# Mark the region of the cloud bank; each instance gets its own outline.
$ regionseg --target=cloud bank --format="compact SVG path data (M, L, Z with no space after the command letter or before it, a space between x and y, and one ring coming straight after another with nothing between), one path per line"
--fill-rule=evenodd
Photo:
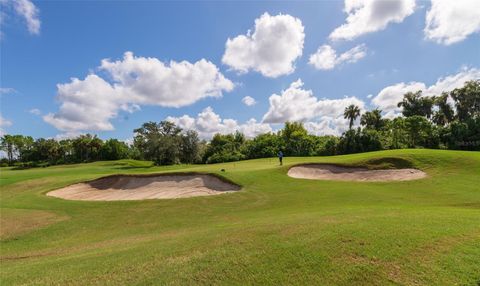
M403 99L403 95L408 92L415 92L421 90L425 96L430 96L439 95L444 91L448 92L456 88L462 87L466 81L480 79L480 69L474 68L464 68L459 73L439 78L435 84L428 86L422 82L411 82L407 83L403 82L388 86L381 90L371 101L372 105L379 108L384 112L386 117L391 118L401 115L401 109L396 106Z
M303 88L304 83L299 79L294 82L286 89L279 94L272 94L269 99L270 105L269 109L263 118L263 123L274 123L279 124L288 121L297 121L304 122L306 127L310 132L318 135L333 134L339 134L348 128L348 123L343 117L344 108L352 104L358 105L363 112L365 105L363 101L355 97L347 97L340 99L319 99L315 97L312 90L307 90Z
M271 132L272 128L269 124L259 123L253 118L242 124L239 124L235 119L223 119L217 114L214 111L211 107L207 107L194 118L188 115L184 115L180 117L167 117L166 120L174 123L184 129L189 130L194 130L198 132L200 137L204 139L211 139L215 133L226 134L233 133L237 130L245 134L245 136L250 138L263 133Z
M224 91L230 91L234 88L234 84L223 76L214 64L204 59L191 63L187 61L164 63L155 58L136 57L130 52L126 52L122 60L112 61L108 59L102 60L99 70L105 73L112 81L112 83L95 74L90 74L84 79L72 78L71 82L57 85L57 99L61 103L58 113L50 113L42 117L46 122L63 131L85 131L90 130L97 131L114 130L110 120L116 117L119 111L132 112L139 110L141 105L155 105L165 107L180 107L190 105L202 99L209 97L221 97Z

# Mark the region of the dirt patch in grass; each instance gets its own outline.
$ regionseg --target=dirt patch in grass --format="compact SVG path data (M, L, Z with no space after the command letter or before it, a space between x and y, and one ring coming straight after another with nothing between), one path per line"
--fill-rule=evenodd
M67 217L58 215L52 212L41 210L19 209L9 209L5 208L0 210L0 239L3 240L12 239L16 237L60 221L67 219Z
M426 173L419 170L410 168L402 169L371 170L366 168L341 166L326 164L306 164L294 166L288 170L288 176L295 178L307 179L326 180L353 181L402 181L420 179L426 177Z
M169 174L129 175L117 175L104 177L91 181L72 185L47 193L47 196L51 196L71 200L100 201L135 200L184 198L189 197L215 195L238 191L240 187L218 176L206 174L183 173Z

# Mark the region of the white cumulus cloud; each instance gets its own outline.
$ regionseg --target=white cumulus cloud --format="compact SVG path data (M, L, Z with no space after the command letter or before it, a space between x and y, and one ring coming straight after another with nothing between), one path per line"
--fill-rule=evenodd
M41 112L40 109L37 108L33 108L28 111L28 112L34 115L40 115L42 114L42 110Z
M271 132L272 130L271 125L264 123L259 123L253 118L242 124L239 124L235 119L223 119L217 114L214 111L211 107L207 107L194 118L188 115L184 115L180 117L167 117L166 120L174 123L184 129L189 130L194 130L198 132L200 137L204 139L211 139L215 133L226 134L233 133L237 130L245 134L245 136L250 138L263 133Z
M403 95L408 92L415 92L421 90L424 96L429 96L440 95L443 91L447 92L463 86L466 81L475 80L480 79L480 69L474 68L463 68L459 73L439 78L435 84L428 86L422 82L413 82L405 83L403 82L388 86L381 90L376 96L372 98L371 103L375 106L384 111L386 117L390 118L395 117L401 114L401 109L396 106L403 99Z
M345 63L354 63L366 56L367 49L365 45L361 44L343 53L338 56L335 50L329 45L324 45L320 46L316 52L310 56L309 60L309 64L314 66L316 69L327 70L333 69L336 66Z
M330 117L324 117L317 121L308 121L303 124L308 133L318 136L331 135L336 135L338 136L348 129L349 125L348 126L348 121L341 116L334 117L336 118Z
M100 130L114 130L114 126L109 121L117 115L121 105L127 101L128 96L124 94L122 88L116 88L95 74L91 74L84 79L73 78L70 83L60 84L57 85L57 99L62 103L59 110L56 114L50 113L42 117L45 121L61 131Z
M268 123L283 123L287 121L296 121L305 122L306 127L311 133L318 134L339 134L348 128L348 123L343 117L343 113L346 107L352 104L357 105L362 110L364 110L365 103L355 97L347 97L339 99L319 99L313 95L313 91L304 89L303 82L299 79L291 84L287 89L282 91L280 95L275 94L271 95L269 99L270 105L269 109L263 118L263 122Z
M14 88L4 87L0 87L0 95L12 94L17 92Z
M283 75L292 73L295 69L294 63L296 59L302 55L305 35L304 28L300 19L287 15L280 14L273 17L266 12L259 18L255 20L255 27L253 33L249 32L245 35L240 35L232 39L229 38L226 43L226 49L222 59L223 63L240 72L246 72L250 70L255 70L265 76L274 78Z
M74 139L82 135L85 135L85 133L73 131L71 132L66 132L58 134L55 136L51 138L54 139L57 141L65 140L70 139Z
M313 96L313 91L303 89L304 83L299 79L292 83L287 89L282 91L280 95L272 94L269 99L270 106L268 112L263 116L263 121L269 123L283 123L287 121L304 121L315 116L315 106L317 103L317 98Z
M210 97L222 97L222 90L231 91L234 87L233 83L222 75L214 64L204 59L199 60L193 64L187 61L177 62L171 61L167 65L156 58L134 57L132 52L126 52L123 59L113 62L107 59L103 60L100 69L107 71L114 81L114 87L123 89L128 93L133 95L137 99L136 103L145 104L149 104L172 107L179 107L191 104L203 98Z
M5 133L4 127L8 127L12 125L12 121L9 120L4 118L0 112L0 136L3 136Z
M332 40L351 40L365 34L382 30L386 28L389 23L401 23L405 18L413 13L415 9L415 0L345 0L344 5L344 10L347 14L346 23L343 24L335 29L328 37Z
M432 0L431 7L427 12L426 17L426 25L424 30L425 36L427 39L435 41L438 43L448 45L462 41L472 34L480 32L480 1L476 0L458 0L454 1L436 0Z
M419 90L425 90L426 87L424 83L418 82L412 82L406 83L402 82L386 87L379 92L377 96L373 97L371 101L373 105L381 109L385 114L386 118L392 118L398 116L401 112L401 108L398 108L397 105L402 99L404 94L408 92L415 92Z
M32 108L34 109L30 109L29 112L30 113L34 115L41 115L41 111L37 108Z
M44 120L62 131L113 130L114 128L110 120L116 117L119 111L132 112L139 110L141 105L155 105L165 107L179 107L186 106L207 97L221 97L223 91L230 91L234 88L234 84L223 76L214 64L204 59L191 63L187 61L164 63L155 58L136 57L130 52L126 52L123 59L118 61L103 60L99 69L107 74L112 83L95 74L90 74L84 79L72 78L71 82L57 85L57 97L61 104L58 112L45 115Z
M245 96L242 100L243 103L248 106L252 106L256 104L257 103L255 99L253 97L249 96Z
M31 34L39 34L40 32L41 22L39 18L39 9L31 1L27 0L13 0L13 6L15 11L19 16L23 17L26 23L28 30Z

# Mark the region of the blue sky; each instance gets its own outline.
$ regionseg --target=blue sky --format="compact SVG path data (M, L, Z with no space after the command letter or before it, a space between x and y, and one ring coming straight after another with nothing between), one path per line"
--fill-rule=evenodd
M39 137L66 137L89 132L104 138L128 139L133 136L132 131L144 122L168 119L187 129L195 129L207 140L215 132L227 133L238 129L252 136L258 133L278 129L285 120L303 121L312 134L340 134L347 124L340 115L347 104L356 103L364 110L380 107L388 117L397 116L399 111L393 105L405 91L422 89L428 96L460 86L467 80L480 79L480 1L428 1L400 0L385 2L363 0L353 7L349 1L267 2L213 2L55 1L1 0L1 132ZM246 96L253 97L255 104L248 106L241 101ZM131 51L130 61L123 55Z

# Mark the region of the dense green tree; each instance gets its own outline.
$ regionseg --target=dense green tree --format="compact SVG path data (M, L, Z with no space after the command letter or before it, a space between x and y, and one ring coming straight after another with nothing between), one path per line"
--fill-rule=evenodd
M15 160L24 161L28 156L29 152L32 150L34 141L32 137L28 136L18 135L10 135L6 134L1 138L0 145L1 149L7 154L7 158L11 165Z
M95 135L87 134L85 135L81 135L73 140L72 145L74 156L76 162L88 162L93 161L100 160L100 150L104 142Z
M180 154L180 158L181 162L190 164L197 163L201 161L202 151L199 137L197 131L190 130L185 132L185 133L181 135Z
M347 131L341 136L337 147L338 153L342 154L346 154L364 152L380 150L382 149L382 143L380 138L380 134L377 130L369 129L362 129L358 128L356 129L351 129Z
M294 134L296 134L307 135L308 133L306 129L304 127L303 123L299 122L289 122L287 121L284 126L284 127L280 132L280 136L286 141L295 136Z
M359 129L355 130L356 129L350 129L345 132L341 136L337 147L340 154L344 154L355 153L360 152L360 149L356 147L358 147L358 134L360 131Z
M284 148L283 153L287 156L307 156L315 154L316 148L316 144L314 136L308 134L307 130L306 130L301 122L286 122L284 127L279 133L281 140L283 141L281 145Z
M449 97L448 93L442 93L442 95L434 98L434 103L438 110L434 112L433 117L432 119L434 123L440 126L444 126L450 123L454 118L454 111L450 104L448 102L448 97Z
M477 80L469 81L465 83L463 87L455 89L449 93L455 103L457 114L456 118L461 122L465 122L470 119L475 119L480 117L480 79Z
M5 152L7 156L8 161L11 165L15 158L17 150L16 142L14 136L7 134L6 134L2 136L0 143L1 150Z
M60 163L67 163L74 162L74 157L73 140L71 139L64 139L59 141L60 148L62 152L62 161L61 159Z
M124 142L120 141L116 139L110 139L105 141L100 150L100 157L104 160L115 160L124 159L128 158L129 153L129 149L128 145Z
M405 129L408 135L409 142L408 146L413 148L422 146L425 142L427 138L430 133L431 123L423 116L416 115L405 118Z
M145 160L145 156L143 155L142 151L137 148L134 144L129 145L127 144L129 148L129 158L137 160Z
M152 160L157 165L166 165L175 164L180 162L180 150L181 138L180 136L182 129L178 127L173 123L168 121L162 121L158 123L152 122L145 123L139 128L134 130L135 133L134 142L135 147L143 154L143 158L147 160Z
M180 149L181 139L180 135L182 131L182 129L178 127L173 123L168 121L161 121L159 124L160 138L158 148L159 148L158 157L155 158L154 162L159 165L169 165L176 164L180 163Z
M139 152L141 156L139 159L150 160L156 157L156 153L158 152L158 146L160 138L160 133L159 128L156 122L147 122L142 124L141 128L134 129L135 136L134 137L134 141L133 145Z
M422 95L422 91L418 91L414 93L413 92L409 92L405 94L402 101L398 103L398 107L402 108L402 112L403 116L407 117L414 116L423 116L427 118L430 118L432 114L432 109L434 102L434 98Z
M443 131L442 135L442 140L446 146L450 149L473 150L480 151L480 118L472 118L463 122L459 121L454 121L447 127Z
M33 149L30 155L30 159L27 161L46 161L50 163L50 164L54 164L58 162L63 156L63 151L58 141L53 139L46 139L40 138L35 141L33 145Z
M278 151L285 148L282 145L282 141L280 137L276 134L272 133L264 133L266 134L261 134L250 140L246 142L245 151L247 158L260 158L273 157L277 156Z
M384 147L382 144L381 134L380 131L369 129L364 129L366 130L362 130L361 134L360 141L362 152L364 152L375 151L384 149Z
M361 117L360 122L361 125L368 129L380 130L384 128L386 124L386 122L382 117L381 113L382 111L378 109L373 109L375 110L365 112Z
M338 147L339 138L335 136L320 136L322 137L318 137L317 146L317 151L315 155L319 155L323 156L328 155L334 155L338 153L337 147Z
M237 150L241 150L246 141L246 139L245 135L237 130L234 134L233 136L233 140L232 144L234 145L233 148L233 149Z
M209 163L229 162L241 160L245 158L245 155L241 151L243 146L239 144L244 140L243 134L242 136L238 133L225 135L219 134L215 134L210 142L207 146L204 156L204 162Z
M32 150L34 142L34 139L30 136L16 135L13 137L15 137L17 148L18 149L19 161L26 161L28 155Z
M384 138L386 148L391 149L399 149L408 147L408 136L405 123L405 118L401 117L397 117L392 120L390 120L386 127L388 131L385 133Z

